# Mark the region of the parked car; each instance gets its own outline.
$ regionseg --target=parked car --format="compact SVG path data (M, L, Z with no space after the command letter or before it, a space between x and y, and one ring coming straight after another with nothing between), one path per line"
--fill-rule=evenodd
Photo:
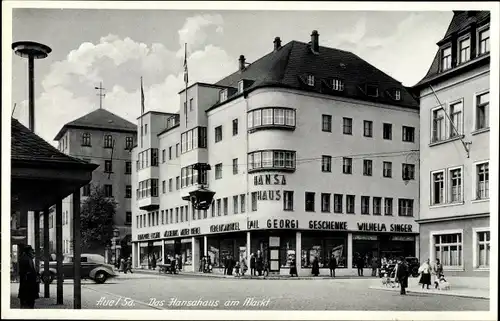
M97 283L101 284L105 282L106 280L117 276L112 265L106 264L103 256L96 254L81 254L81 271L80 269L81 279L90 279ZM49 273L44 273L44 262L41 262L40 273L41 278L44 283L52 283L57 277L57 261L49 261ZM65 255L62 263L63 267L62 268L63 278L70 279L74 278L73 261L73 255Z

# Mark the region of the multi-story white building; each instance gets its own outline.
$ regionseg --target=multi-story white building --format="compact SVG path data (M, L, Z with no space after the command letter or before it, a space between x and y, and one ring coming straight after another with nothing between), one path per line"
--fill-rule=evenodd
M489 276L490 257L489 162L490 152L489 123L490 57L489 26L490 16L489 12L473 11L455 11L454 16L443 39L436 44L440 47L427 74L415 87L420 93L420 165L421 169L420 182L421 189L420 198L420 253L422 259L440 260L447 274Z
M418 225L419 199L418 170L419 114L418 103L403 85L350 52L319 46L319 34L314 30L310 44L292 41L282 47L279 37L274 40L274 50L249 65L241 55L239 70L214 84L195 83L179 93L181 107L178 114L148 112L140 118L139 144L133 152L137 160L132 184L137 194L133 201L134 215L132 229L134 266L148 266L148 258L153 254L160 262L167 256L182 255L184 271L198 271L201 256L209 255L215 267L220 267L228 254L236 259L261 250L269 264L271 272L288 274L290 259L296 255L299 274L309 274L313 255L317 256L321 267L326 267L331 256L335 254L340 268L352 268L357 253L369 262L372 257L413 256L418 252ZM215 192L214 201L207 211L193 211L191 203L183 199L202 185ZM192 165L208 162L212 169L205 175L199 175ZM402 172L408 173L410 180L404 181Z

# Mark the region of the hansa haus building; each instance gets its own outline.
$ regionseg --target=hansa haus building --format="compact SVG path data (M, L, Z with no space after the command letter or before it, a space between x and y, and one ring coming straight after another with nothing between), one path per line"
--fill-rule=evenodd
M269 53L249 64L242 55L239 59L239 70L214 84L195 83L179 93L181 107L178 114L150 111L139 118L139 143L134 152L136 159L133 185L138 195L134 200L133 241L134 266L148 268L148 257L154 254L160 264L169 254L182 256L183 271L198 271L201 257L209 254L216 273L222 273L225 256L230 255L237 259L261 250L269 265L271 273L288 274L291 260L295 256L299 275L309 275L313 257L318 256L320 267L326 269L331 255L336 256L339 267L348 274L353 272L355 255L361 255L368 263L372 257L415 256L418 251L418 179L419 110L417 101L402 84L350 52L320 46L318 31L313 31L309 44L293 40L282 47L279 37L275 39ZM193 210L191 203L182 199L202 185L216 193L209 210ZM210 165L211 171L199 174L192 166L204 163ZM404 181L402 172L408 174Z

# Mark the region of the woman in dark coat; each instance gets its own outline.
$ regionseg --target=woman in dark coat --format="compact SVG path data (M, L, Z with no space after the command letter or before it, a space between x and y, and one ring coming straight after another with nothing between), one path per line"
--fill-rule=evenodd
M312 271L312 275L317 276L319 275L319 262L317 257L315 256L312 263L312 268L311 273Z
M256 259L254 253L251 253L250 264L251 274L250 272L251 276L255 276L256 272L255 269L256 271Z
M153 253L151 261L151 265L153 270L157 267L156 266L157 261L155 256Z
M333 277L335 277L335 270L337 266L337 262L336 259L332 253L330 260L329 261L330 276Z
M298 276L296 264L296 259L294 258L292 258L291 263L290 270L290 274L293 278L293 276Z
M20 299L21 309L34 309L35 300L39 298L39 285L38 274L37 270L33 261L34 256L34 252L32 247L28 245L23 249L23 253L19 259L19 289L18 298Z

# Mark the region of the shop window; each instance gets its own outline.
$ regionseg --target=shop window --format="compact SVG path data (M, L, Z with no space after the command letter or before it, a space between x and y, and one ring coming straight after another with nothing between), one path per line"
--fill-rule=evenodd
M296 236L294 235L291 235L287 236L281 236L280 241L280 263L281 267L285 268L289 268L290 267L293 260L294 259L295 259L297 263L296 252Z
M371 267L371 262L373 258L378 258L379 254L380 243L377 235L353 235L353 241L352 243L353 249L352 253L353 267L357 267L357 260L360 256L362 258L364 263L364 267L367 268Z
M313 192L305 192L305 211L308 212L314 212L315 210L315 193Z
M284 204L283 207L284 211L293 211L294 207L294 192L292 191L284 191L283 204Z
M307 235L303 235L302 240L301 266L304 268L311 268L314 257L318 258L320 268L327 268L330 260L332 256L336 258L338 268L343 268L347 266L347 238L337 237L339 238L323 237L311 237Z
M343 213L343 195L341 194L334 194L334 213Z
M181 243L181 252L180 254L183 265L192 265L192 247L190 242L188 243Z
M441 264L445 267L452 268L463 268L463 253L462 232L458 233L453 233L445 234L433 235L434 243L435 258L440 260Z
M490 269L490 231L485 229L475 229L474 231L475 251L474 249L475 261L474 268L483 269Z

